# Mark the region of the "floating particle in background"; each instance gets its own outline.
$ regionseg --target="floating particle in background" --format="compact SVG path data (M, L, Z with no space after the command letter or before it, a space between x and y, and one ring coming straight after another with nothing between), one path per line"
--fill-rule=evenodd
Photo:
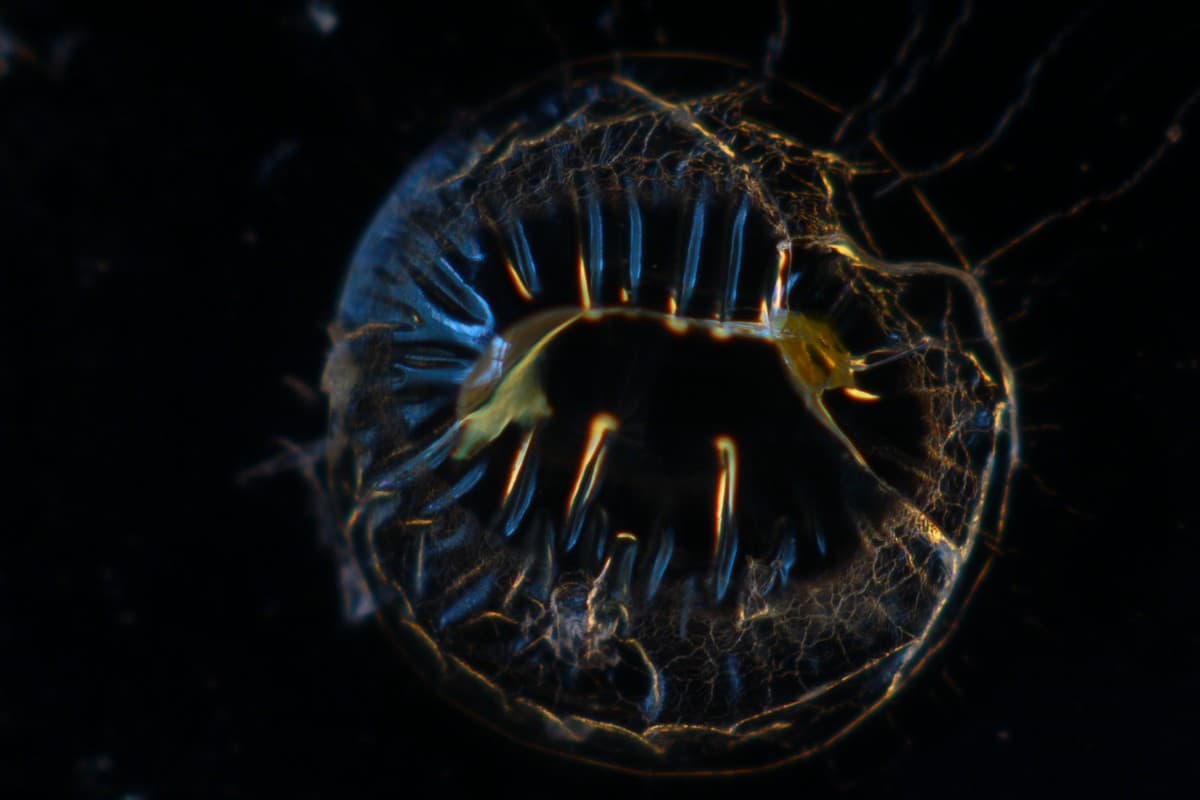
M36 60L36 56L33 50L27 45L14 33L0 23L0 78L7 76L18 62L32 62Z
M625 769L680 772L747 769L812 755L842 737L894 695L946 635L988 557L982 538L999 538L1017 446L1015 388L981 286L965 267L886 258L855 195L902 177L876 164L870 171L808 143L788 122L832 130L845 114L793 87L759 79L717 59L625 59L578 68L569 84L536 84L468 130L445 137L408 168L364 235L346 278L323 382L331 404L328 487L344 537L340 553L359 617L366 598L426 676L451 700L497 729L536 746ZM935 234L941 224L931 209L913 212Z
M312 27L323 36L327 36L335 32L340 24L340 19L333 4L318 0L310 0L306 6L306 15Z

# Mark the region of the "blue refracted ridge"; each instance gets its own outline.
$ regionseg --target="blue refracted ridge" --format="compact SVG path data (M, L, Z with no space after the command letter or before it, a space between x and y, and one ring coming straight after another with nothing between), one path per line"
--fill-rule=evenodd
M827 552L827 546L824 534L819 527L813 527L813 536L818 552L821 557L825 556Z
M588 269L589 291L594 302L598 302L601 280L604 268L603 253L603 226L600 203L596 190L592 188L589 192L587 203L588 207Z
M726 656L722 671L727 679L728 691L728 699L732 702L736 702L740 697L742 690L742 684L737 657L733 653Z
M516 486L507 499L502 510L502 532L505 537L511 537L522 523L531 503L536 485L536 475L538 464L537 456L530 456L523 466Z
M631 542L619 537L614 547L613 557L616 563L611 584L610 596L623 603L628 603L630 596L630 588L638 547L636 539ZM606 532L609 526L605 524Z
M744 231L749 208L749 197L744 195L733 220L732 227L722 317L727 319L733 311L736 300L737 290L743 258L744 244Z
M553 524L543 510L541 516L536 513L532 521L532 529L531 540L535 549L534 560L535 569L531 578L526 585L527 593L543 602L548 600L552 585L557 575L557 569L555 561L555 546L556 532Z
M439 286L447 298L452 300L463 315L490 329L495 327L494 317L488 303L461 275L446 257L442 256L436 262L443 269L436 275L440 281Z
M453 230L442 230L434 221L456 204L460 186L448 180L470 154L473 146L462 139L448 139L425 152L404 174L374 217L355 250L339 304L339 321L349 330L368 323L403 322L395 313L397 303L404 304L412 285L411 277L407 277L414 264L439 258L450 248L471 261L473 256L469 232L478 228L478 221L471 209L463 209Z
M465 282L439 251L411 259L404 271L398 273L393 279L396 289L389 294L393 312L374 320L379 322L396 321L397 327L393 334L394 340L405 342L425 341L436 343L453 342L463 347L479 352L490 338L495 323L487 302Z
M445 232L449 242L463 258L474 264L482 263L486 258L482 245L477 236L468 234L464 231L453 231ZM475 277L471 274L470 278Z
M681 313L685 312L693 294L698 276L698 270L705 225L706 208L708 201L708 189L702 189L695 202L692 214L691 225L685 258L684 268L681 279L680 294L678 302L678 308Z
M482 461L473 467L449 488L425 504L419 512L424 516L430 516L440 513L456 502L473 489L486 473L488 465L487 461Z
M786 586L792 569L795 563L796 557L796 544L794 536L789 535L784 540L781 545L774 564L781 588Z
M458 598L445 608L438 619L438 627L443 628L458 622L481 606L488 600L495 582L495 573L488 572L475 583L460 594Z
M531 248L522 222L518 219L514 219L507 226L514 257L514 266L528 291L535 296L540 293L541 288L536 265L532 256Z
M450 535L437 538L426 538L425 543L425 552L431 556L441 555L457 549L467 543L471 538L471 531L467 526L462 525Z
M594 522L596 535L593 543L593 555L597 564L604 560L605 551L608 544L610 531L607 516L601 508L601 514L596 516L599 518Z
M715 598L718 603L722 600L728 589L735 563L738 546L738 540L736 528L731 523L730 528L722 538L719 551L715 555Z
M440 371L453 372L457 370L469 370L473 367L478 355L473 349L465 353L457 352L439 343L413 344L406 348L400 356L399 363L411 369L437 372Z
M590 504L584 514L576 518L581 520L579 529L580 533L576 536L577 544L573 539L571 547L579 546L579 555L594 564L600 564L604 562L605 552L609 542L611 531L607 511L601 507L592 512Z
M628 265L628 277L631 300L637 301L638 288L641 280L643 247L643 222L635 191L630 183L626 188L626 192L628 200L628 222L630 235Z
M415 367L396 362L391 365L391 377L389 381L389 387L392 391L396 391L415 386L430 386L441 385L455 387L459 386L469 373L470 367Z
M364 518L365 526L368 536L373 536L378 529L392 520L396 515L401 503L401 498L391 495L372 499Z
M434 470L442 464L452 451L458 440L458 425L451 425L440 435L425 446L420 452L407 456L401 464L383 473L372 485L371 491L389 491L401 488L408 484L416 475Z
M786 292L789 297L795 288L796 285L803 276L803 272L800 270L796 270L788 276L786 288Z
M403 256L394 253L388 262L370 269L374 284L360 287L351 304L348 300L341 313L349 335L355 334L359 325L383 326L386 335L406 356L407 363L394 362L388 380L390 390L398 390L412 382L419 384L454 384L460 381L493 336L494 320L486 301L462 279L442 253L417 253L402 267L392 263ZM429 237L413 250L435 249L436 245Z
M388 349L400 355L383 371L377 371L361 381L359 390L385 393L392 399L391 412L402 420L406 431L412 432L454 401L454 395L493 336L495 321L487 301L465 281L436 240L424 230L411 225L409 232L413 238L402 248L392 248L384 261L370 265L355 264L354 274L359 278L367 274L374 282L368 285L349 285L341 320L361 322L363 329L347 328L347 348L378 347L371 342L382 336L395 346Z
M447 393L442 393L430 399L422 402L411 402L405 403L396 408L394 413L398 413L404 421L405 429L411 431L431 419L434 414L454 402L454 396Z
M566 537L562 548L568 553L573 550L581 534L585 520L586 514L582 511L575 511L566 519L564 527Z
M427 573L425 567L425 557L424 550L426 534L422 533L413 538L413 556L410 568L411 578L410 582L414 597L419 599L424 595L427 582Z
M674 542L674 533L672 529L668 528L663 531L654 559L651 564L646 589L646 601L653 599L661 583L662 578L673 554Z
M661 670L655 670L655 686L657 691L648 692L642 703L642 708L643 714L647 721L653 722L658 718L662 711L664 696L665 677Z

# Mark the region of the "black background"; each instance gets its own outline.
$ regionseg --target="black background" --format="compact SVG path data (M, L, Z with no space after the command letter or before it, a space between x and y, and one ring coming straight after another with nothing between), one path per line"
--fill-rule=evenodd
M771 794L1006 797L1078 790L1096 796L1157 795L1195 775L1198 633L1195 459L1198 369L1194 283L1199 109L1182 119L1180 144L1129 193L1053 227L993 265L988 286L1021 382L1027 465L1018 475L1012 524L994 569L946 652L856 743L814 763L742 780L656 780L615 775L533 754L464 721L409 675L379 630L342 622L333 568L319 544L307 486L293 473L240 483L237 476L281 451L280 438L307 445L321 437L324 411L316 387L339 283L354 241L404 165L460 114L562 61L626 47L663 46L729 54L757 64L778 21L773 4L745 4L705 14L686 4L430 6L419 16L397 4L329 4L339 23L325 34L301 1L275 4L211 3L150 16L37 2L0 5L0 372L6 515L0 550L0 795L16 797L431 797L471 793L543 797ZM1162 142L1176 110L1200 80L1194 47L1200 28L1145 4L1100 5L1046 62L1029 104L987 153L926 186L965 249L976 259L1038 217L1121 184ZM1039 55L1077 15L1004 2L975 9L954 52L901 105L878 118L881 136L901 160L917 165L984 137ZM893 58L919 10L900 4L794 3L780 71L849 106L862 101ZM917 49L931 56L952 16L933 5Z

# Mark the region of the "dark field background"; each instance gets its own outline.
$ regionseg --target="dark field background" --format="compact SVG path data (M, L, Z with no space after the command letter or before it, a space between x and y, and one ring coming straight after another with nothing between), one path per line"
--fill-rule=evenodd
M429 5L420 17L396 4L296 3L213 2L150 16L50 2L0 2L0 402L6 522L0 525L0 796L18 798L496 797L819 796L875 797L1154 796L1196 780L1199 536L1195 463L1200 355L1194 292L1200 106L1183 118L1178 146L1128 194L1053 227L994 265L990 290L1021 384L1027 452L1004 551L949 647L884 717L820 761L739 781L634 779L540 756L478 729L442 705L408 674L379 629L342 622L333 568L318 543L308 488L295 474L239 483L238 475L281 452L280 438L307 444L322 435L324 410L316 386L341 275L357 236L404 166L462 113L563 61L629 46L719 51L757 64L778 21L773 4L738 4L717 16L674 3ZM990 151L926 187L968 253L978 257L1038 217L1122 184L1163 141L1176 109L1200 83L1199 28L1153 4L1107 3L1082 19L1029 4L977 4L952 53L879 122L881 137L902 161L918 165L983 138L1054 37L1076 20L1077 29L1046 60L1028 106ZM864 101L916 18L905 4L794 3L779 71L848 106ZM933 6L914 48L932 61L957 7Z

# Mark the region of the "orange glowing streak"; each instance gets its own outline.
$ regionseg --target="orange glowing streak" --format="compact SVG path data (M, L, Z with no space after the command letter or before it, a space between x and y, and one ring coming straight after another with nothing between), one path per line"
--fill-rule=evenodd
M842 387L842 391L844 395L852 399L864 402L873 402L882 399L879 395L872 393L850 386Z
M592 307L585 260L581 248L577 260L577 273L580 290L580 296L581 308L589 311Z
M593 417L589 426L588 439L575 481L567 505L568 513L577 503L581 490L585 497L590 496L595 487L595 482L604 458L604 441L607 435L619 427L618 420L610 414L602 412Z
M790 261L790 250L785 244L777 248L778 256L777 272L775 284L772 292L771 303L771 308L777 310L782 308L784 299L785 276L787 272Z
M735 441L729 436L721 435L714 439L720 464L720 471L717 483L715 504L713 552L714 556L718 554L727 520L732 518L734 512L737 476L737 453Z
M517 481L519 475L523 467L533 439L533 430L531 429L524 434L520 447L518 449L510 469L509 475L504 489L501 502L506 502L513 490Z
M677 335L681 335L686 334L689 328L688 322L684 319L674 317L670 317L665 320L665 325L669 331Z
M627 289L622 286L619 290L619 298L621 303L628 303L630 299L630 295Z
M667 303L667 313L673 316L677 313L678 305L676 300L673 294L668 296Z
M530 302L534 299L532 294L521 278L510 259L505 259L505 265L509 275L518 293L526 302Z

